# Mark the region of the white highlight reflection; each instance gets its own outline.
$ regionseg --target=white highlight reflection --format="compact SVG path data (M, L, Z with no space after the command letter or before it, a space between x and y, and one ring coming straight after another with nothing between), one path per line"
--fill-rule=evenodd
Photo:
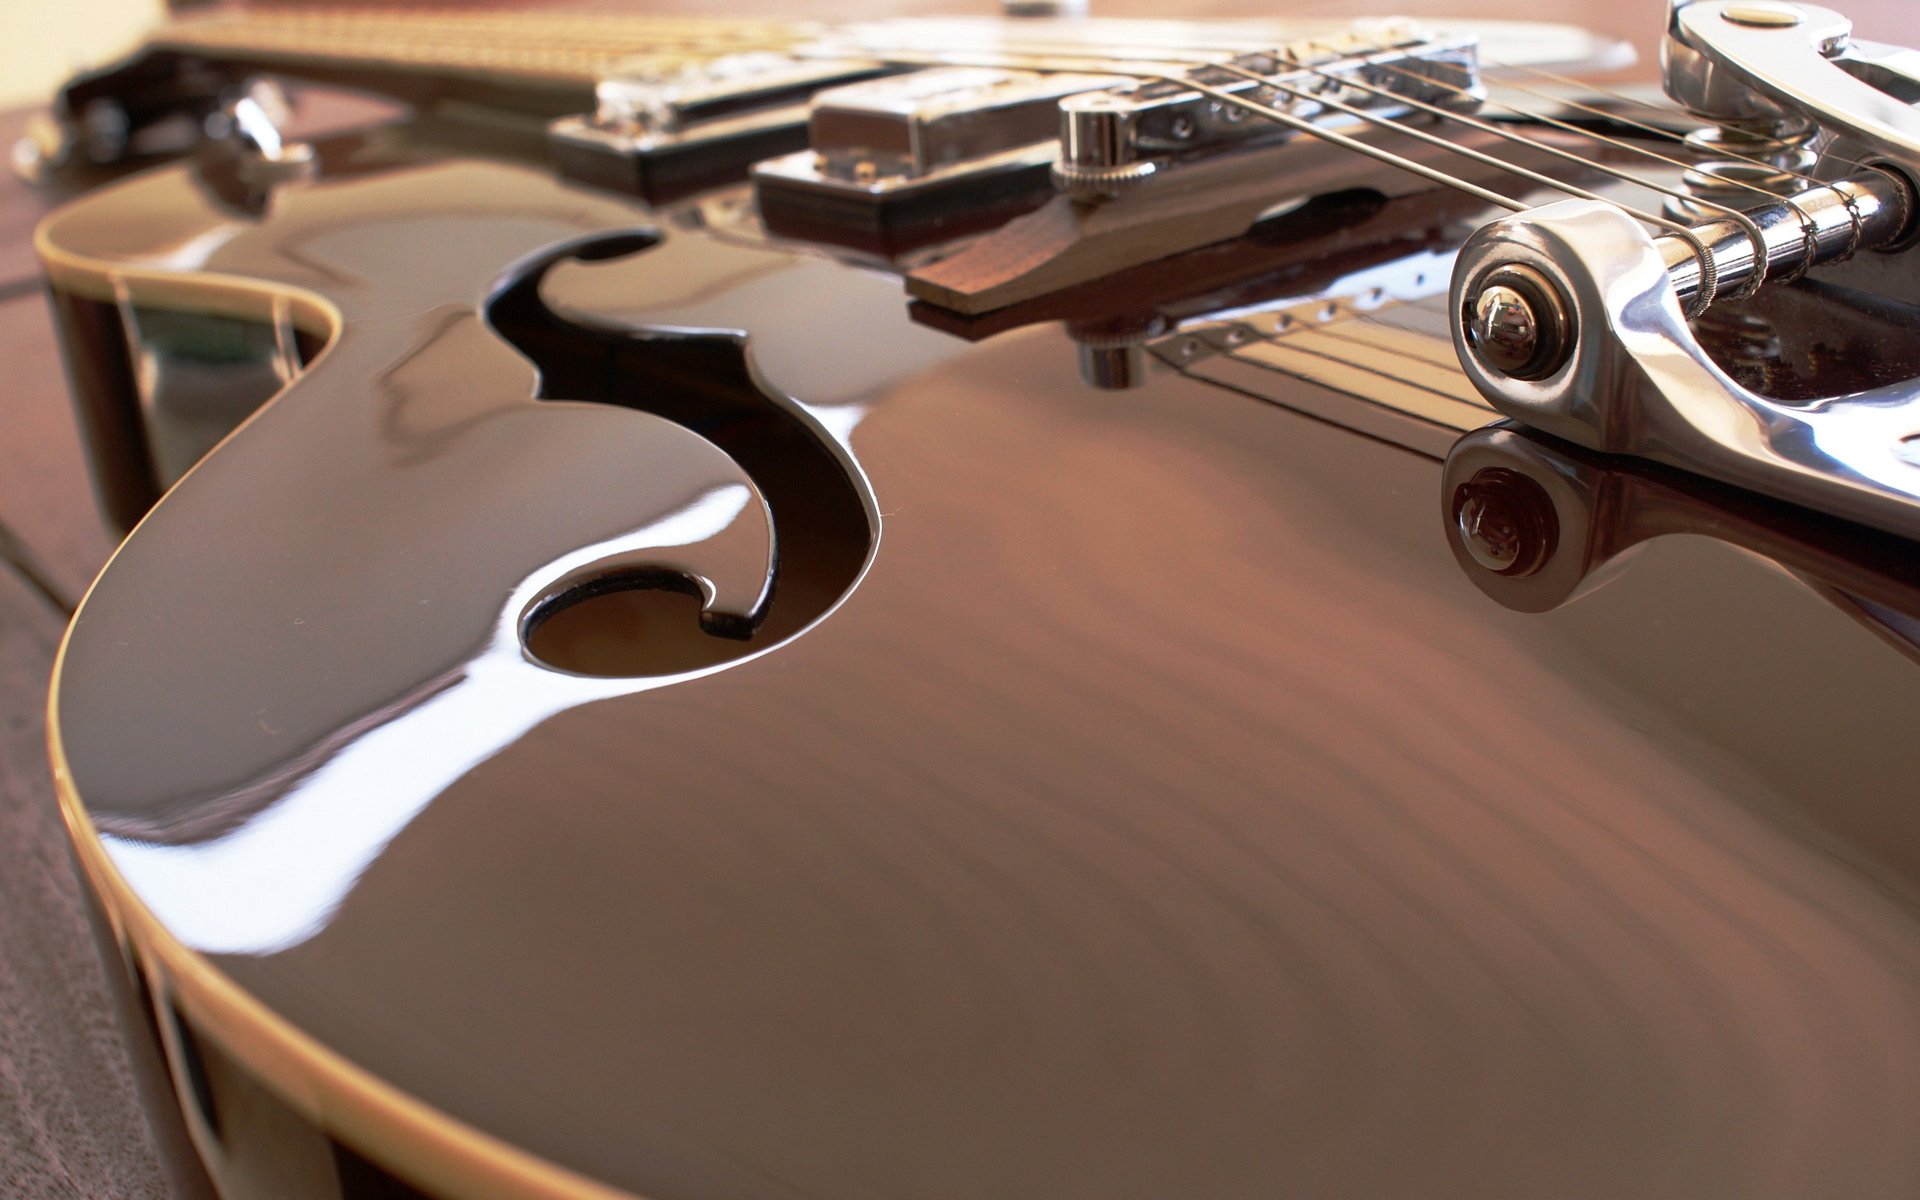
M268 954L294 947L321 931L367 868L413 819L456 781L552 715L593 700L632 693L711 673L717 666L678 675L633 679L576 676L537 665L524 656L518 632L519 617L542 583L609 557L703 541L722 533L754 499L749 488L735 484L710 490L682 508L628 534L582 549L539 569L514 589L490 641L445 688L347 745L279 799L231 832L198 844L172 845L105 836L100 839L117 869L162 923L189 947L210 953Z

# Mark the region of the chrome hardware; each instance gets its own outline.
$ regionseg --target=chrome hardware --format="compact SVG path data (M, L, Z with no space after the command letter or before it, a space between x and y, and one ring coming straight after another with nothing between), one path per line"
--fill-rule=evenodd
M1655 241L1669 268L1675 292L1692 316L1710 306L1716 295L1735 295L1761 281L1793 281L1812 267L1849 258L1860 250L1890 246L1908 237L1914 212L1913 190L1903 177L1871 169L1849 179L1807 189L1776 203L1749 209L1743 222L1730 219L1711 220L1694 226L1688 239L1665 234ZM1759 227L1764 245L1764 262L1754 244L1748 224Z
M1187 162L1241 146L1284 142L1296 129L1251 115L1247 105L1270 102L1299 124L1353 125L1358 111L1375 120L1405 115L1408 97L1458 110L1478 101L1476 41L1472 36L1432 37L1405 22L1371 23L1318 39L1197 54L1191 48L1163 47L1170 62L1130 55L1077 53L1069 41L1044 52L1023 48L1016 36L1010 48L977 47L962 38L949 54L972 63L957 66L932 51L897 51L880 56L889 62L924 61L928 71L820 93L812 105L810 151L759 164L753 171L761 211L775 231L834 241L891 254L997 223L1045 199L1048 169L1054 186L1085 202L1112 198ZM822 42L821 52L861 42Z
M1081 379L1089 386L1103 390L1125 390L1146 385L1148 371L1147 344L1167 331L1168 321L1156 315L1145 319L1090 322L1067 321L1066 332L1076 345Z
M293 118L292 105L282 87L271 79L250 80L243 92L207 123L209 134L229 137L241 151L240 174L247 184L263 188L312 178L319 168L312 144L287 138L283 132Z
M1920 537L1919 378L1837 396L1789 401L1758 393L1734 377L1741 364L1710 357L1690 323L1720 300L1751 298L1763 285L1798 281L1812 268L1847 260L1863 250L1898 250L1915 239L1920 143L1920 54L1853 41L1846 19L1828 9L1768 0L1672 0L1664 58L1666 91L1690 111L1718 124L1688 139L1714 159L1690 170L1664 221L1594 200L1568 200L1503 219L1474 233L1457 257L1452 292L1454 346L1470 382L1501 413L1589 450L1639 456L1910 537ZM1669 230L1653 237L1642 222Z
M31 183L47 183L51 175L69 167L94 167L115 164L142 154L184 152L197 142L202 121L216 118L235 93L232 77L199 64L166 63L170 70L158 73L142 70L146 64L137 60L135 66L89 73L75 79L56 96L50 110L30 118L25 133L12 148L11 165L18 176Z
M1454 546L1481 569L1506 578L1527 578L1537 573L1554 555L1558 532L1551 501L1538 483L1525 474L1499 467L1483 468L1451 491L1448 514Z
M1435 38L1405 22L1360 26L1344 35L1299 42L1189 69L1178 77L1144 80L1101 95L1081 96L1061 103L1061 157L1054 171L1055 186L1080 200L1092 202L1113 197L1194 157L1246 145L1284 141L1296 135L1297 126L1251 115L1244 101L1272 107L1297 121L1332 127L1351 126L1360 119L1355 112L1386 120L1409 112L1408 99L1451 110L1472 109L1481 98L1475 38L1463 36Z
M1692 112L1720 123L1752 122L1797 124L1810 120L1849 147L1846 157L1853 161L1885 160L1911 175L1920 175L1920 113L1911 104L1920 93L1920 52L1853 40L1850 21L1833 10L1806 4L1787 5L1760 0L1673 0L1663 52L1664 82L1668 94Z
M1767 0L1758 0L1758 2L1731 4L1724 9L1722 14L1725 20L1736 24L1760 27L1789 27L1799 24L1804 17L1792 4L1772 3Z
M1463 317L1467 342L1492 368L1511 378L1537 379L1553 372L1564 362L1568 349L1568 320L1563 299L1551 282L1530 268L1517 264L1494 268L1480 283Z
M604 78L596 86L596 109L591 115L563 118L548 127L556 165L564 175L601 186L635 192L652 201L664 200L743 173L750 162L795 150L804 145L808 101L816 91L889 72L884 64L867 59L815 58L765 52L728 55L665 74L646 70Z
M1694 0L1672 0L1668 38L1663 48L1664 80L1669 94L1686 109L1717 123L1687 136L1687 146L1703 156L1699 164L1682 175L1682 187L1693 199L1669 199L1667 214L1690 222L1704 219L1715 206L1751 207L1754 188L1783 195L1796 191L1817 167L1818 123L1805 113L1764 100L1714 37L1730 26L1759 30L1792 30L1806 23L1807 13L1795 5L1766 0L1721 5L1718 18L1696 23L1707 35L1691 37L1681 29L1680 12ZM1846 36L1830 29L1817 40L1822 57L1846 44ZM1769 55L1778 58L1785 47L1769 47Z
M1117 84L1116 77L1069 73L1048 74L991 68L950 67L929 69L906 76L829 90L814 98L809 121L811 145L823 172L843 180L870 180L880 175L919 180L946 168L1024 148L1049 139L1057 127L1056 109L1064 97Z
M1701 160L1681 174L1681 189L1688 195L1669 199L1664 208L1666 215L1688 222L1702 221L1727 207L1744 209L1752 206L1759 191L1785 196L1801 189L1818 165L1815 146L1820 130L1813 122L1804 119L1721 124L1696 130L1684 139L1685 146Z
M1160 164L1139 158L1136 128L1137 107L1123 96L1110 92L1070 98L1060 104L1060 155L1051 172L1056 186L1080 199L1107 199L1151 177Z
M71 160L78 139L72 127L44 114L37 114L29 119L23 133L15 141L10 152L10 165L16 177L27 183L37 185L45 182L50 174Z
M770 228L893 254L925 240L949 237L996 223L1046 198L1061 98L1116 85L1119 77L1065 72L1052 73L985 67L939 67L820 92L811 104L808 150L761 162L752 168L756 200Z
M1656 242L1634 219L1609 204L1571 199L1489 225L1469 239L1456 262L1452 295L1455 313L1476 309L1485 282L1497 272L1525 266L1544 278L1571 315L1573 336L1559 367L1535 379L1506 374L1471 335L1464 319L1454 323L1455 348L1471 383L1502 413L1588 449L1644 457L1904 535L1920 536L1920 465L1902 454L1904 441L1920 432L1920 380L1803 404L1774 400L1743 387L1707 355L1687 326L1673 260L1680 250ZM1776 246L1791 260L1814 241L1822 248L1855 236L1836 217L1824 223L1832 238L1802 237L1794 221L1780 241L1768 237L1770 267ZM1853 200L1808 213L1862 208L1882 185L1864 179L1822 189ZM1889 205L1882 216L1861 212L1863 231L1886 231L1905 210ZM1729 279L1739 279L1741 260L1730 255L1724 266ZM1711 264L1722 242L1701 235Z
M1660 467L1590 453L1498 423L1463 435L1446 453L1441 485L1441 515L1450 549L1466 577L1489 598L1514 612L1541 613L1560 608L1624 573L1641 546L1677 534L1712 538L1771 560L1911 649L1920 620L1920 565L1910 546L1895 537Z

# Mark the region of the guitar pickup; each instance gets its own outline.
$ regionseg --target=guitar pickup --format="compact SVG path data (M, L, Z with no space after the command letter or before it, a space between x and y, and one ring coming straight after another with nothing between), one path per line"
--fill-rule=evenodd
M591 115L565 117L549 125L548 134L555 165L562 175L594 186L638 195L650 202L664 202L713 185L741 178L753 161L798 150L807 144L807 101L820 90L884 74L895 69L875 60L805 58L770 52L733 54L671 71L654 70L641 61L633 71L613 73L595 86L596 108Z
M1043 202L1052 192L1050 173L1057 155L1060 100L1073 95L1110 88L1126 81L1113 76L952 65L820 92L810 107L809 149L756 164L751 171L755 196L764 223L775 233L835 243L888 255L996 225Z

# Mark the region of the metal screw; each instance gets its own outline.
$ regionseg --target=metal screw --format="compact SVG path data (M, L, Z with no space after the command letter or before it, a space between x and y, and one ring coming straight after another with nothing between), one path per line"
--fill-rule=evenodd
M1788 4L1767 2L1769 0L1748 0L1748 2L1727 5L1721 12L1722 18L1731 23L1750 27L1783 28L1797 26L1804 18L1800 10Z
M1538 271L1514 263L1498 267L1484 276L1461 315L1467 343L1484 366L1502 375L1523 380L1542 379L1563 366L1571 350L1565 306L1556 288Z
M1476 564L1491 572L1508 577L1524 577L1534 574L1550 559L1556 547L1558 521L1552 501L1538 483L1508 468L1485 468L1457 488L1451 505L1459 542Z

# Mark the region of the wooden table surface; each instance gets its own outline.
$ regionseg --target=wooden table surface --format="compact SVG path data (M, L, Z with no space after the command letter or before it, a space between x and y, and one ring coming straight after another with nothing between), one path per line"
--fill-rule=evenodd
M88 934L89 915L58 820L45 755L44 693L67 610L113 547L93 502L29 242L31 229L49 201L8 176L0 176L0 363L6 367L5 420L0 422L0 1195L23 1199L199 1196L206 1189L168 1104L154 1102L160 1073L140 1042L125 1037L132 1010L117 972L105 969ZM1397 0L1386 8L1415 15L1470 13L1582 21L1651 49L1663 6L1653 0L1623 5L1581 0L1534 12L1477 0ZM1910 0L1870 0L1850 6L1861 34L1894 40L1898 12ZM1327 13L1363 7L1336 0L1288 7L1291 12ZM1213 3L1180 6L1180 15L1246 10L1243 4ZM0 115L0 137L10 146L25 114ZM842 5L800 2L811 15L844 11ZM740 7L772 12L796 7L761 0ZM667 0L654 6L685 11L703 7L688 0ZM945 5L895 2L886 8L936 11ZM1145 4L1105 4L1100 11L1143 11Z
M119 975L107 972L88 931L90 917L54 803L45 749L45 691L68 608L113 549L93 502L39 277L29 249L30 233L47 201L7 175L0 177L0 364L6 365L5 418L0 421L0 721L0 1194L22 1200L197 1195L203 1188L168 1106L142 1102L159 1084L158 1066L127 1033L132 1011ZM0 136L10 145L23 115L0 117Z
M44 693L68 608L113 547L93 504L29 238L45 201L9 176L0 177L0 362L6 366L5 419L0 422L0 707L0 1194L25 1200L79 1197L167 1197L196 1191L181 1135L165 1106L142 1104L142 1092L155 1086L156 1063L132 1055L126 1035L130 1010L93 946L85 903L53 800L45 749ZM0 135L10 145L22 115L0 118Z

